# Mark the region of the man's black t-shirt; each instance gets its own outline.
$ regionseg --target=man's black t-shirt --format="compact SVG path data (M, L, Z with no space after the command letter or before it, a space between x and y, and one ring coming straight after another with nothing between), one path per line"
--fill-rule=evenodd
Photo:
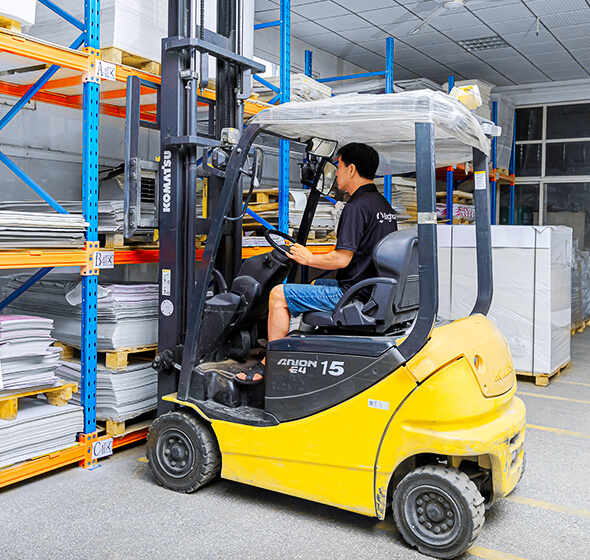
M397 223L395 215L391 206L379 192L374 184L370 183L358 188L349 199L342 212L337 231L337 238L336 249L342 249L355 252L347 267L337 271L336 277L341 288L345 290L365 279L376 277L378 274L372 260L372 251L376 244L388 234L397 230Z

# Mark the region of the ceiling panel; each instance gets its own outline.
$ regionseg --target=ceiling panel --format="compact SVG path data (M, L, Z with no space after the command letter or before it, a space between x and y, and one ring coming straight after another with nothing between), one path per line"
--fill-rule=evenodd
M331 18L337 16L346 15L350 13L348 10L338 5L330 0L322 0L324 1L315 2L311 4L307 4L300 6L292 7L291 11L307 17L308 19L315 20L327 18Z
M393 23L406 21L411 19L417 21L418 21L415 17L404 8L400 6L394 6L389 8L368 11L362 10L357 12L362 18L374 24L379 26Z
M542 16L550 14L558 14L567 11L583 11L589 8L585 0L531 0L527 2L527 6L538 16Z
M391 8L396 3L392 0L363 0L359 6L359 0L334 0L335 3L339 5L348 9L353 12L366 11L370 11L385 8Z
M419 24L441 5L440 0L292 0L292 37L300 38L314 48L324 50L370 71L383 70L386 38L391 35L395 40L394 55L404 78L399 77L396 64L396 80L422 76L438 82L451 74L461 77L479 77L497 85L505 85L590 77L590 0L488 0L484 2L466 1L465 7L455 11L445 10L416 32L411 34ZM457 43L462 40L479 39L498 35L505 39L509 47L475 51L471 54ZM256 21L271 21L279 18L279 0L256 0ZM539 34L535 33L539 16Z

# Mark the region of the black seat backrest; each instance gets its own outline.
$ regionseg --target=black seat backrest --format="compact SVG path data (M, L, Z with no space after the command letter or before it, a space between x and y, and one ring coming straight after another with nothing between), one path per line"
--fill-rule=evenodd
M417 232L413 230L396 231L383 238L375 247L373 251L373 260L380 277L393 278L398 281L398 287L394 301L394 312L398 313L406 310L418 308L419 302L418 244Z

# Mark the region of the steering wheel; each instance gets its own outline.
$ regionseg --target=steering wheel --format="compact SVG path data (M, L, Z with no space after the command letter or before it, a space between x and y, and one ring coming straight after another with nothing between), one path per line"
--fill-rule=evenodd
M274 235L278 236L288 241L293 244L298 242L294 238L283 232L279 230L275 229L268 229L264 231L264 237L272 247L278 251L281 255L286 256L290 253L286 245L280 245L270 236Z

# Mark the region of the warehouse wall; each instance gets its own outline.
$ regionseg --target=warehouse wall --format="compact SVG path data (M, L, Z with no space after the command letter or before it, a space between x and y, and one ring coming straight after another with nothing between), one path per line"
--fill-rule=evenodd
M34 180L54 197L63 200L81 200L82 168L81 160L82 146L82 111L32 101L0 132L0 149ZM100 168L115 166L122 162L124 155L124 137L125 123L123 119L102 115L100 125ZM7 168L0 163L0 200L36 200L38 196ZM141 152L144 157L155 157L159 151L159 132L142 130L141 143ZM15 98L0 97L0 118L6 114L15 102Z

